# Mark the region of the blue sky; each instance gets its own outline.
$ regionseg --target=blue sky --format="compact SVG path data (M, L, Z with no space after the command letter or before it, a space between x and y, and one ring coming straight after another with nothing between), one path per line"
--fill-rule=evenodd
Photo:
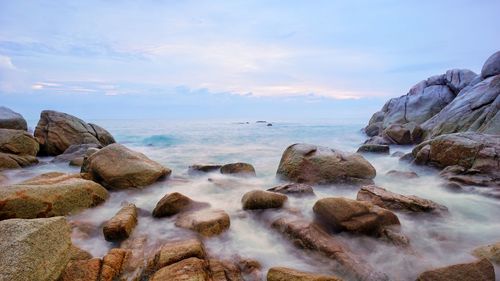
M405 94L412 85L427 77L454 68L468 68L478 72L488 56L500 49L500 1L487 0L421 1L240 1L93 1L16 1L0 0L0 102L34 119L40 110L46 108L61 110L91 118L123 118L127 116L150 118L251 118L266 117L278 119L303 118L365 118L380 107L388 98Z

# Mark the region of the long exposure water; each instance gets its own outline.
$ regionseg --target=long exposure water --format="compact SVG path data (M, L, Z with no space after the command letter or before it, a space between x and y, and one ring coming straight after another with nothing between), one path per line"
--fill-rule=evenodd
M335 274L328 260L296 248L286 239L270 227L269 221L261 218L281 211L269 210L259 213L242 211L240 200L244 193L253 189L267 189L278 184L275 174L282 154L286 147L294 143L308 143L326 146L354 153L366 137L359 131L363 124L305 123L275 123L271 126L253 121L246 123L227 122L205 123L176 123L157 120L97 120L96 122L110 131L119 142L172 169L172 178L142 189L110 192L110 199L101 205L69 217L70 221L83 222L98 229L90 235L74 230L72 239L75 244L97 256L102 256L115 245L104 240L99 227L118 211L123 201L133 202L142 210L138 225L133 233L133 237L147 236L147 244L153 248L165 241L194 236L190 231L174 226L175 218L154 219L149 215L160 198L167 193L177 191L197 201L208 202L214 208L223 209L231 216L231 225L228 231L217 237L203 239L209 255L230 260L237 255L258 260L262 263L264 272L272 266L286 266L301 270ZM402 232L410 238L413 251L406 251L371 238L350 235L344 233L336 234L349 248L378 270L386 273L394 280L414 280L419 273L428 269L463 262L473 261L470 251L478 246L495 242L500 239L500 201L474 193L459 193L445 189L435 170L410 165L390 156L367 155L366 157L377 170L376 184L396 193L412 194L435 201L448 207L451 215L441 218L425 218L398 213L402 226ZM195 163L226 163L247 162L255 166L257 178L238 178L215 173L199 176L188 176L187 167ZM308 218L313 219L312 206L320 198L332 196L356 197L357 189L332 185L315 187L316 197L295 198L290 195L286 208L293 209ZM42 158L42 164L34 167L7 172L10 182L18 182L38 174L51 171L79 172L79 168L50 163L51 158ZM396 179L386 176L386 172L392 169L417 172L421 177L413 179ZM409 152L411 147L391 146L391 153L397 151Z

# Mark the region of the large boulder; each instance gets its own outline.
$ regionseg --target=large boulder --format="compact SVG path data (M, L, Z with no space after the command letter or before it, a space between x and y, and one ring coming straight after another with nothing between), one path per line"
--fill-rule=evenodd
M153 183L163 177L170 175L171 170L150 159L141 153L133 151L120 144L115 143L107 146L85 159L81 171L89 174L92 179L100 183L107 188L113 189L136 188L144 187Z
M50 110L46 110L41 112L40 119L34 133L35 137L40 144L40 153L48 155L58 155L64 152L70 146L76 144L88 144L90 143L105 146L115 142L111 134L102 128L95 125L91 125L76 117L68 114Z
M486 78L500 74L500 51L498 51L492 55L487 59L482 68L481 73L481 77Z
M22 130L26 131L27 129L27 123L26 121L21 114L17 113L6 107L2 106L0 106L0 128Z
M70 228L64 217L55 217L53 218L48 218L27 220L23 219L13 219L0 221L0 280L5 281L57 281L71 257L71 247Z
M478 261L470 263L458 264L436 269L431 270L424 272L420 274L416 281L454 281L458 280L463 281L495 281L495 273L493 265L486 259L483 259Z
M277 172L277 176L285 180L301 183L320 184L345 183L346 184L371 184L376 174L375 168L358 153L351 154L321 146L306 144L295 144L288 147L283 154Z
M483 259L481 258L485 258L487 259L493 263L500 265L500 242L496 242L496 243L479 247L473 250L472 254L477 257Z
M37 158L35 156L25 155L19 155L4 153L0 152L0 170L9 169L15 169L28 166L35 164L39 162Z
M291 281L289 280L296 281L343 281L340 278L333 276L304 272L288 268L282 267L274 267L270 268L267 274L267 281Z
M37 142L28 132L20 130L6 129L0 129L0 152L18 155L25 155L36 156L39 150L39 146Z
M245 193L241 200L242 202L242 208L245 210L268 209L269 208L281 208L287 200L287 196L283 194L266 191L260 190L253 190Z
M107 241L116 241L123 240L129 237L133 230L137 224L137 209L135 205L131 203L125 203L123 207L109 220L104 224L103 228L103 232L104 236Z
M37 218L67 215L72 214L86 208L93 207L105 201L108 197L108 192L100 185L92 181L83 179L80 174L47 173L20 183L0 187L0 219L17 218Z
M204 236L208 237L218 235L229 229L230 225L230 217L226 212L222 210L205 209L203 210L197 211L180 214L175 223L176 226L184 228L190 229L199 233Z

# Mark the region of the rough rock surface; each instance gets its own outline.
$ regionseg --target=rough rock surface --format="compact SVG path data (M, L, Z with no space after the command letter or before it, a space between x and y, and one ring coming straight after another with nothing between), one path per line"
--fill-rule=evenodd
M226 260L222 260L210 259L209 262L209 268L212 281L248 281L242 277L240 269L236 264L231 261ZM250 281L252 280L247 280Z
M168 280L183 281L210 281L209 271L208 267L208 263L204 260L198 258L192 257L178 262L165 267L156 272L150 279L150 281L164 281Z
M372 185L370 186L366 186L361 188L357 195L357 200L362 201L366 201L383 208L398 211L403 211L417 213L427 213L440 214L447 213L448 209L444 206L436 203L430 200L421 198L413 195L407 195L407 196L391 192L383 188Z
M201 202L197 202L192 200L186 196L183 195L177 192L172 192L174 193L169 193L164 196L160 200L156 205L152 213L153 217L165 217L174 215L179 213L185 211L202 208L211 206L210 204Z
M201 259L205 259L205 251L203 245L200 240L196 239L189 239L187 240L177 241L173 241L165 243L155 255L153 265L153 269L157 270L163 267L176 263L180 261L188 258L195 257Z
M101 259L97 258L93 258L93 259L73 261L68 263L61 276L58 281L100 281L99 276L102 263Z
M493 266L487 259L483 259L475 262L462 264L453 265L437 269L431 270L421 273L417 279L417 281L454 281L458 280L463 281L495 281L495 274Z
M0 280L4 281L53 281L57 280L63 271L71 256L71 249L70 228L64 217L49 218L28 220L20 219L15 219L0 221Z
M22 130L26 131L27 129L27 123L26 121L21 114L17 113L6 107L2 106L0 106L0 128L9 129Z
M500 51L498 51L492 55L487 59L482 68L481 73L481 77L486 78L500 74Z
M17 184L0 187L0 219L17 218L33 218L59 216L71 214L86 208L93 207L105 201L108 197L108 192L100 185L92 181L83 179L79 174L48 173Z
M246 210L264 209L273 208L281 208L287 200L287 196L282 194L267 191L259 190L253 190L245 193L241 200L243 209Z
M311 185L298 183L288 183L286 184L285 184L273 187L267 190L268 191L297 196L308 195L314 195L313 187Z
M325 147L306 144L295 144L288 147L283 154L276 175L282 179L300 183L321 184L339 183L354 184L371 184L376 174L374 167L359 154L350 154Z
M251 164L238 162L240 163L232 163L223 165L220 169L221 174L227 174L243 176L255 176L256 174L254 167Z
M28 132L20 130L6 129L0 129L0 152L18 155L25 155L36 156L39 150L39 146L37 142Z
M372 153L389 154L390 149L388 145L367 144L365 144L361 146L360 146L357 151L359 153Z
M72 145L67 148L63 153L55 157L55 158L51 161L56 163L63 162L77 163L78 162L83 163L84 159L85 156L89 156L94 152L99 151L93 149L98 149L102 147L98 144L75 144L77 145Z
M38 159L36 157L27 155L17 155L5 153L0 152L0 170L9 169L14 169L29 166L38 163Z
M213 236L218 235L229 229L230 225L230 217L226 212L222 210L205 209L203 210L197 211L180 214L175 223L176 226L193 230L199 233L204 236Z
M484 258L488 259L490 262L500 265L500 242L498 242L493 244L479 247L473 250L472 254L477 257L480 258Z
M106 222L103 228L103 232L104 236L107 241L112 241L123 240L129 237L131 233L137 224L137 209L135 205L130 203L126 203L111 219Z
M288 268L282 267L274 267L270 268L267 274L267 281L340 281L343 279L333 276L323 275L311 273L304 272Z
M120 189L136 187L143 187L151 184L155 182L160 178L170 175L171 170L148 158L144 154L133 151L120 144L111 144L101 149L97 152L85 159L81 169L82 173L89 173L92 179L102 184L107 188L114 189Z

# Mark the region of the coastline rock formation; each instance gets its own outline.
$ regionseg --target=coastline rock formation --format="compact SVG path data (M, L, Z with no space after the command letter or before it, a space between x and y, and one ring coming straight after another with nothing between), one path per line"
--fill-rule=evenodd
M25 119L24 119L22 115L6 107L2 106L0 106L0 128L4 129L8 129L21 130L27 131L27 123Z
M39 150L39 143L27 132L22 130L8 129L0 129L0 170L5 169L11 169L23 167L38 163L38 161L35 157Z

